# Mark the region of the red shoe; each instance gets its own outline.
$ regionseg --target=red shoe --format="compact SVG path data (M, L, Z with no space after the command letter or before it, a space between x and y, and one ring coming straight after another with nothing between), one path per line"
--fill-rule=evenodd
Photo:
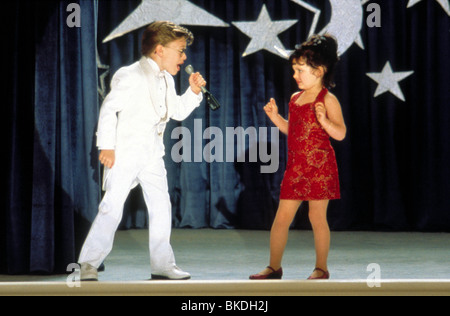
M314 268L316 269L312 272L319 271L323 273L323 275L322 276L314 278L311 276L306 280L328 280L330 277L330 275L328 271L325 271L319 268Z
M275 280L282 279L283 273L283 271L281 267L279 270L274 270L272 267L268 266L267 268L273 271L273 272L266 275L258 274L252 275L248 278L251 280Z

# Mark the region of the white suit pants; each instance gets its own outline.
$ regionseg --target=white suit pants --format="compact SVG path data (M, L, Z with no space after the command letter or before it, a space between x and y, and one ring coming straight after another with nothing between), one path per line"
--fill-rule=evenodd
M111 169L106 186L106 192L99 208L99 212L91 228L80 255L79 263L88 263L98 268L112 250L115 233L122 218L124 204L133 185L136 181L141 185L149 216L149 241L151 269L153 274L166 271L175 265L174 253L170 244L171 226L171 204L168 192L167 175L163 158L149 164L142 168L138 168L134 165L122 166L118 163Z

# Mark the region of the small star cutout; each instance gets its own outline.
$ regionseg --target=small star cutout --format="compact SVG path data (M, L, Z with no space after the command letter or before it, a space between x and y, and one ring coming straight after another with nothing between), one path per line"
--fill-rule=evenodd
M244 33L251 38L251 41L244 52L243 57L247 56L264 49L283 58L287 57L278 50L286 50L278 37L279 34L285 31L299 21L295 20L272 21L267 10L266 5L264 5L256 22L233 22L232 24L234 25Z
M405 98L399 85L399 82L412 75L415 71L399 72L394 73L391 66L389 60L384 67L381 73L367 73L368 78L369 77L379 84L375 93L374 98L384 93L389 91L398 98L403 101L405 101Z

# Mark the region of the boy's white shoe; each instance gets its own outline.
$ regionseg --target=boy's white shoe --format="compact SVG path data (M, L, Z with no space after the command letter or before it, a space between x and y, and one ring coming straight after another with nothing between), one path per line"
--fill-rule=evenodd
M83 281L98 281L98 269L87 263L81 263L80 280Z
M171 267L173 268L160 272L151 275L153 281L154 280L187 280L191 278L190 274L186 272L181 270L179 267L175 266Z

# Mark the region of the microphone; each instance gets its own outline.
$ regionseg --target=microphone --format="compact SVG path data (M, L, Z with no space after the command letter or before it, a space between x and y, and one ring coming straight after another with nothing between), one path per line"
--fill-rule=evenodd
M202 85L201 90L202 92L206 98L206 100L210 108L214 111L220 108L220 105L216 98L204 87ZM186 73L190 75L191 75L194 73L194 69L192 65L188 65L185 69Z

